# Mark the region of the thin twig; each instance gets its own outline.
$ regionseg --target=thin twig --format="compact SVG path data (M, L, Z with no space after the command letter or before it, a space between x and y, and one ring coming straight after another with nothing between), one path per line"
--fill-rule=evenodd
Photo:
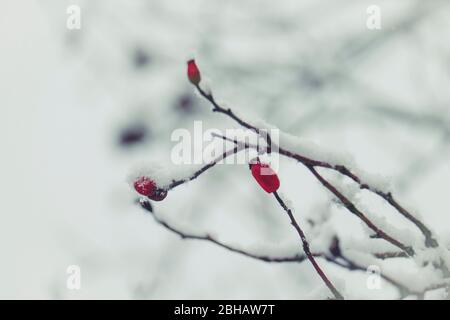
M427 287L422 290L418 290L412 289L393 278L381 272L379 276L387 282L398 289L401 298L411 295L421 296L425 294L426 292L439 289L445 288L449 286L450 282L446 279L439 283L434 284ZM344 262L340 262L337 258L323 255L323 258L329 262L344 268L350 271L358 270L359 271L367 272L368 267L362 265L348 258L343 255L338 256Z
M172 225L158 217L154 212L151 203L148 199L142 198L139 201L140 206L152 215L153 219L160 225L169 231L179 236L183 239L204 241L209 242L231 252L237 253L249 258L269 263L291 263L293 262L300 263L306 260L308 256L298 254L291 256L274 256L257 254L229 245L214 238L210 234L200 235L186 232ZM361 265L343 256L338 246L339 246L337 241L336 248L332 250L333 256L323 253L312 253L311 255L316 258L321 257L329 262L351 271L357 270L364 271L368 270ZM401 284L397 281L383 274L380 274L381 277L399 289L401 295L404 295L405 292L418 295L429 291L447 287L450 283L447 281L431 285L422 292L417 292ZM377 253L373 256L383 258L397 257L402 256L403 252L387 252L385 253ZM338 261L340 257L345 263Z
M320 181L322 185L334 194L350 212L354 214L364 222L368 227L374 231L377 237L385 240L399 248L409 255L414 255L414 251L412 247L407 246L390 236L378 227L361 211L346 197L334 186L321 175L317 171L314 166L316 165L305 164L305 162L300 162L303 164L311 171L316 178ZM217 134L213 136L221 138L227 141L234 142L237 146L239 143L239 141Z
M319 174L315 168L311 166L307 166L308 168L313 174L322 184L326 188L334 194L342 203L348 210L354 214L364 222L369 228L373 230L378 237L383 239L394 245L399 248L405 252L409 255L414 255L415 253L412 247L404 245L404 244L390 236L378 227L357 208L351 201L335 188L335 187Z
M252 125L246 121L237 116L230 108L224 108L219 105L215 100L212 94L206 92L197 84L195 86L199 93L213 105L212 112L218 112L224 114L228 116L234 120L240 125L246 128L254 131L265 139L268 147L267 152L271 154L272 142L271 138L268 133L257 127Z
M346 176L351 179L359 185L361 189L365 189L370 191L376 194L382 198L398 211L403 216L417 226L417 227L422 233L425 237L425 245L428 247L437 247L438 243L434 237L431 231L425 224L415 217L397 202L394 198L391 192L384 192L361 181L361 179L351 172L349 169L342 165L336 165L329 169L335 170Z
M331 184L327 181L314 169L316 166L335 170L351 178L356 182L360 180L346 168L343 166L329 164L328 162L315 160L282 148L277 145L275 149L278 153L294 159L305 165L324 186L337 196L344 204L347 209L358 217L379 236L404 251L409 255L414 255L414 251L411 247L407 246L390 236L380 229L358 209L355 206L351 201L344 196ZM199 93L213 105L213 111L222 113L228 116L244 127L254 131L259 134L261 133L261 129L251 124L237 116L230 108L223 108L217 103L211 93L207 93L198 85L195 86ZM263 135L266 139L268 136L267 142L272 150L272 142L269 135ZM405 216L409 219L413 216L407 215Z
M224 153L212 161L195 172L190 177L182 179L176 180L172 180L172 181L166 189L170 190L180 185L193 180L209 169L213 167L218 163L226 158L250 147L250 145L245 143L241 143L241 144L235 146L234 148L224 152Z
M342 295L335 287L325 274L316 261L313 256L310 250L309 244L303 231L300 227L292 213L291 209L287 207L283 200L280 197L276 191L273 193L275 197L278 202L288 215L291 221L291 223L296 230L301 240L303 245L303 249L306 255L313 266L326 285L334 295L336 299L343 300L344 298Z
M266 255L256 254L224 243L214 238L208 234L204 235L200 235L186 232L180 229L175 227L167 222L159 218L153 211L153 209L149 200L142 198L139 199L139 203L143 209L150 213L156 222L168 230L175 234L179 235L182 239L186 239L206 241L212 243L229 251L240 254L253 259L260 260L266 262L276 263L287 262L302 262L307 259L305 255L281 256L279 257ZM316 256L320 256L322 254L313 254Z
M340 246L340 242L339 238L335 236L330 246L330 250L331 255L321 255L325 260L329 262L351 271L356 270L366 272L370 269L369 268L349 258L343 254ZM430 286L422 290L422 291L409 288L408 286L385 274L380 272L379 276L387 282L396 287L399 292L400 298L405 297L409 295L415 295L419 298L424 295L428 291L443 288L449 285L448 279L445 279L441 282ZM374 254L375 257L388 258L397 257L401 254L404 254L404 252L387 252L383 253Z
M374 255L375 257L383 260L393 258L404 258L409 256L403 251L400 252L387 252L375 253Z

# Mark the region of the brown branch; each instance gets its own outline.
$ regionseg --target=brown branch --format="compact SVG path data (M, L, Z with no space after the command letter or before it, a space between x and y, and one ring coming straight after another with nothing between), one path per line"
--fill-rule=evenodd
M360 271L367 272L368 268L361 265L347 258L342 255L335 257L324 256L324 259L329 262L341 267L350 271ZM380 277L389 283L393 286L399 291L400 297L403 297L407 295L406 293L411 294L414 292L408 288L394 279L380 272ZM338 258L342 260L343 262L339 261Z
M412 256L415 253L412 247L404 245L404 244L385 233L384 231L379 228L368 218L346 197L324 178L319 174L315 168L311 166L306 166L313 174L322 184L326 188L334 194L342 203L348 210L354 214L359 218L371 229L375 232L376 236L385 240Z
M378 258L383 259L389 258L404 257L408 257L405 251L401 252L390 252L375 254ZM243 144L236 139L232 139L228 137L221 135L222 134L213 133L212 136L222 139L226 141L232 142L237 145ZM327 180L329 186L333 188L333 193L339 193L341 202L345 204L351 205L350 201L341 194L343 193L338 192L336 188L331 185ZM299 156L294 156L294 153L288 152L282 149L278 152L289 157L295 157L295 159L300 160ZM324 167L324 163L319 164L315 163L310 159L306 160L308 158L300 158L309 163L313 163L311 167L317 166ZM341 166L335 166L340 168L342 175L345 171L351 174L345 167ZM250 148L256 149L258 147L254 145L246 145ZM378 232L375 237L382 238ZM348 200L344 201L344 198ZM304 164L306 162L301 162ZM369 221L370 225L372 223Z
M334 194L348 210L354 214L364 222L368 227L374 231L377 238L381 238L389 242L402 250L409 255L414 255L414 251L412 247L407 246L387 234L379 228L362 212L346 197L334 186L328 181L320 175L314 167L317 166L323 167L323 164L319 165L317 163L313 164L312 160L307 160L308 165L304 162L303 158L299 159L296 155L295 158L307 167L313 174L322 184L326 188ZM238 140L229 138L218 134L213 134L213 136L221 138L221 139L235 143L238 146L240 142ZM277 150L282 154L291 157L295 155L292 153L288 153L281 149L282 150Z
M292 223L299 234L303 244L303 248L306 255L298 255L282 257L276 257L272 256L255 254L226 244L215 239L210 234L203 235L199 235L185 232L173 226L156 216L151 205L150 201L144 198L139 199L139 203L143 209L150 213L156 222L173 233L178 235L183 239L188 239L205 241L210 242L229 251L241 254L248 257L266 262L276 263L287 262L302 262L308 258L320 276L333 293L336 299L343 299L343 297L328 279L315 260L314 257L324 256L320 253L312 254L309 248L309 245L303 232L293 216L291 211L284 203L275 191L274 194L277 200L290 217Z
M323 165L313 164L307 165L303 162L300 162L306 165L307 167L319 181L339 199L347 209L358 217L370 228L375 232L376 237L384 239L394 245L401 249L409 255L414 255L414 250L410 247L405 245L388 235L374 224L358 209L354 205L351 201L340 192L330 183L324 178L315 170L314 166L319 166L323 167ZM229 138L218 134L213 134L213 136L218 137L224 140L232 142L238 145L242 142L237 141L239 140ZM282 154L289 156L294 156L294 154L285 152L281 149ZM309 159L307 163L312 163ZM294 157L300 161L298 157Z
M375 253L374 256L379 259L386 260L384 259L397 258L404 258L409 256L403 251L401 252L389 252Z
M291 256L276 256L256 254L227 244L216 239L208 234L204 235L200 235L186 232L172 225L156 216L153 210L151 203L148 199L142 198L138 201L142 208L152 215L153 219L160 225L171 232L181 237L181 239L197 240L209 242L231 252L237 253L252 259L270 263L291 263L293 262L300 263L306 260L307 256L298 254ZM351 260L343 256L339 247L339 243L335 237L333 249L330 250L332 256L322 253L311 253L312 257L321 257L325 259L325 261L329 262L351 271L357 270L365 271L368 269ZM447 287L450 283L446 282L431 285L422 292L416 292L399 283L399 282L383 274L379 275L386 281L397 287L401 295L406 292L410 294L423 294L428 291ZM404 256L402 252L386 252L384 253L378 253L374 254L375 257L379 257L383 259L387 258ZM340 262L337 258L341 258L345 263Z
M290 151L280 147L277 145L275 149L278 153L294 159L304 164L323 185L340 199L348 210L362 220L368 227L374 231L376 235L384 239L404 251L409 255L414 255L414 250L410 247L403 244L399 241L388 235L367 218L352 202L343 195L332 185L316 172L315 167L322 167L335 170L351 178L355 181L359 181L359 179L343 166L338 166L332 165L324 161L318 161ZM223 108L216 102L211 93L207 93L198 85L195 86L199 93L213 105L213 111L222 113L228 116L244 127L254 131L259 134L261 133L261 129L250 124L236 115L230 108ZM268 145L272 151L272 143L270 136L266 135Z
M331 255L321 255L325 260L329 262L351 271L355 271L356 270L360 271L367 272L368 267L360 264L350 259L343 254L340 247L340 243L339 239L335 236L330 246L330 250ZM415 295L423 298L424 294L428 291L444 288L450 285L449 279L445 279L440 283L434 284L419 291L412 289L391 277L381 272L380 277L395 287L399 290L400 298L406 297L408 295ZM384 253L380 253L374 254L375 257L379 257L383 259L397 257L401 256L405 252L386 252Z
M280 197L276 191L273 193L275 197L278 202L288 215L291 221L291 223L296 230L302 242L304 252L316 271L329 289L332 292L336 299L343 300L344 298L342 295L335 287L325 274L316 261L310 250L309 244L303 231L300 227L292 213L291 209L288 208L284 202Z
M263 255L252 253L247 251L224 243L214 238L209 234L203 235L199 235L185 232L180 229L173 226L167 222L159 218L153 211L150 201L144 198L139 199L139 203L143 209L150 213L156 222L165 228L173 233L179 235L183 239L199 240L209 242L214 244L229 251L240 254L253 259L260 260L266 262L275 263L298 262L296 263L302 262L307 259L305 255L282 256L278 257L275 256ZM321 254L312 254L315 256L321 256Z
M380 277L398 289L401 298L410 295L423 296L426 292L430 291L444 288L449 287L450 283L444 279L443 282L437 283L429 286L420 291L412 289L389 276L383 273L380 273ZM321 256L327 261L344 268L350 271L354 271L356 270L360 271L367 272L368 267L361 265L354 261L342 255L338 256L346 263L343 263L334 258L327 256Z
M336 171L352 180L359 185L361 189L365 189L374 193L382 198L387 202L409 221L416 225L417 228L422 232L425 237L425 245L428 247L437 247L438 243L434 237L430 229L425 224L415 217L397 202L394 198L391 192L384 192L375 188L368 184L362 182L360 178L353 173L346 167L342 165L334 165L327 162L315 160L292 152L279 147L279 153L286 156L294 159L309 167L322 167Z
M239 117L229 108L224 108L219 105L215 100L212 94L206 92L197 84L195 86L199 93L213 105L212 111L221 113L227 115L235 121L240 125L246 128L254 131L265 139L268 147L267 152L271 153L272 142L270 136L267 132L263 132L263 130L257 127L252 125Z
M283 149L279 149L278 152L286 156L296 159L306 166L321 183L336 196L347 209L359 218L371 229L375 232L375 237L384 239L404 251L404 255L397 253L393 253L398 257L400 256L413 255L415 251L410 247L405 245L387 234L379 228L358 209L354 205L351 201L340 192L328 181L315 170L314 166L324 167L325 163L317 163L310 159L305 158L286 151ZM213 136L218 137L224 140L232 142L237 145L240 143L238 140L229 138L219 134L213 134ZM340 172L344 174L346 168L342 167ZM256 146L248 146L254 148Z
M376 194L382 198L398 211L403 216L414 224L422 233L425 237L425 245L428 247L437 247L438 243L434 237L431 231L425 224L415 217L397 202L394 198L391 192L384 192L361 181L361 179L351 172L349 169L342 165L336 165L329 168L335 170L351 179L359 185L361 189L365 189L370 191Z
M384 192L373 187L366 183L363 183L360 178L343 165L334 165L324 161L315 160L277 146L277 152L288 157L295 159L310 168L317 167L327 168L338 172L348 177L357 183L358 183L361 189L366 189L376 194L382 198L398 211L403 216L417 226L418 229L422 232L425 237L425 243L427 247L437 247L438 243L434 237L431 231L425 224L415 217L397 202L393 197L391 192ZM197 85L195 86L199 93L213 105L213 112L219 112L228 116L245 128L252 130L261 135L266 139L268 146L268 154L273 150L271 138L267 133L263 135L261 129L251 124L237 116L230 108L221 107L215 100L212 94L206 92ZM413 254L412 250L395 240L393 240L402 246L407 250L408 254ZM370 226L374 226L372 222L367 223L367 218L363 220L372 230L376 231ZM355 211L350 210L353 213L360 217ZM346 206L349 210L353 204L350 207Z
M252 125L241 119L236 115L233 112L230 108L224 108L219 105L215 100L212 94L213 93L208 93L203 90L199 85L195 85L195 86L199 93L213 105L213 107L212 111L222 113L228 116L237 122L237 123L246 128L254 131L259 134L260 130L260 129Z
M342 193L316 170L317 167L333 170L349 178L359 185L360 189L366 189L381 197L398 212L416 226L425 237L425 243L427 247L437 247L438 244L430 230L420 220L416 218L396 201L390 192L384 192L365 183L345 166L332 164L325 161L315 160L275 145L277 153L296 160L306 166L318 181L338 198L348 211L352 213L364 222L375 233L374 237L383 239L402 250L402 252L395 252L375 253L374 256L381 259L412 256L416 253L413 248L402 243L391 236L378 227ZM326 260L351 270L367 270L363 266L343 256L339 249L339 256L332 253L332 258L326 254L314 254L310 252L309 244L302 230L296 221L291 211L275 191L274 196L288 215L302 242L305 255L298 255L290 257L274 257L254 254L222 243L208 235L203 236L185 233L153 215L157 222L169 230L185 239L191 239L207 241L217 245L227 250L266 262L301 262L308 259L324 282L338 300L344 298L327 277L314 258L323 256ZM258 134L266 140L268 153L272 152L272 141L266 130L253 125L239 117L229 108L224 108L217 103L211 93L205 91L197 84L195 86L200 94L213 105L212 111L221 113L226 115L243 127L251 130ZM219 135L213 135L235 144L234 148L226 152L220 157L200 169L187 179L172 181L168 188L171 189L188 181L195 179L204 172L214 166L221 160L244 149L251 148L258 148L258 146L251 145ZM422 298L426 291L438 288L448 287L449 283L435 284L421 292L416 292L395 280L385 275L380 275L385 280L398 288L401 294L410 293ZM150 202L141 199L141 205L152 213ZM145 207L149 206L150 210Z
M324 161L320 161L309 158L287 150L280 147L278 147L278 152L281 154L294 159L310 167L322 167L336 171L343 175L348 177L359 185L361 189L366 189L381 197L400 213L402 215L411 222L422 232L425 237L425 245L428 247L437 247L438 243L434 237L430 229L425 224L415 217L397 202L394 198L391 192L384 192L375 188L368 184L362 182L360 178L353 173L346 167L342 165L334 165Z
M306 255L280 256L258 255L244 250L236 248L219 241L208 235L203 236L187 233L171 225L158 217L154 213L151 203L148 199L142 198L137 201L143 209L150 213L156 222L164 227L168 230L178 235L183 239L203 240L208 241L221 247L233 252L238 253L251 258L268 262L278 263L289 262L302 262L306 259ZM384 253L375 253L374 256L381 259L384 259L396 257L407 257L403 252L386 252ZM311 253L315 257L324 257L324 253Z

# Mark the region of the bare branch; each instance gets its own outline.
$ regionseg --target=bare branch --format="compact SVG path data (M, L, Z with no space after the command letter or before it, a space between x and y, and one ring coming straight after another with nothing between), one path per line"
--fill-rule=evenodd
M301 240L303 245L303 249L306 255L315 269L326 285L334 295L336 299L343 300L344 298L340 292L339 292L328 278L320 267L317 263L310 251L309 244L303 231L300 227L291 211L280 197L276 191L273 193L275 197L278 202L288 215L291 221L291 223L296 230Z
M362 220L368 227L374 231L376 235L384 239L404 251L409 255L414 255L414 251L411 247L407 246L390 236L380 229L372 222L348 199L331 184L322 177L315 169L315 167L321 167L331 169L349 177L356 182L360 181L358 177L351 173L345 166L328 164L328 162L315 160L277 146L275 149L278 153L294 159L304 164L323 185L340 199L348 210ZM222 113L228 116L244 127L252 130L259 134L261 133L261 129L250 124L236 115L231 109L222 107L216 102L211 93L208 93L201 89L199 85L195 85L198 92L213 105L213 111ZM269 135L268 137L266 134L267 142L271 149L272 142ZM411 219L410 215L406 215Z
M406 285L391 277L383 273L380 273L380 277L398 289L401 298L405 297L409 295L423 296L426 292L439 289L445 288L449 286L450 282L446 278L441 282L431 285L427 287L422 290L415 290L410 288ZM356 270L360 271L367 272L368 268L367 266L364 266L342 255L339 258L345 262L343 263L334 258L326 256L322 256L328 261L332 263L342 267L350 271L354 271Z
M360 271L367 272L368 266L363 265L349 258L343 254L340 248L340 240L335 236L330 247L330 252L333 256L325 255L321 255L325 260L329 262L351 271L355 271L356 270ZM421 291L415 290L410 288L406 285L398 281L392 277L382 273L378 275L387 282L396 287L399 292L400 298L403 298L409 295L415 295L423 298L424 294L428 291L444 288L448 287L450 284L449 279L445 279L441 282L432 285L425 288ZM384 259L394 257L399 257L399 254L404 254L404 252L388 252L384 253L375 254L375 257L380 257Z
M208 93L203 90L199 85L195 85L195 86L199 93L213 105L212 111L221 113L226 115L235 121L241 126L254 131L262 136L266 140L268 147L267 153L271 153L271 149L272 143L270 135L267 133L263 133L261 129L257 127L252 125L246 121L237 116L230 108L224 108L219 105L215 100L212 93Z
M193 175L185 179L173 180L167 188L167 190L170 190L180 185L193 180L209 169L213 167L218 163L226 158L250 147L250 144L241 143L240 144L235 146L234 148L224 152L224 153L200 169L196 171Z
M357 183L360 189L367 190L379 196L404 217L414 224L422 233L425 237L425 243L427 247L438 247L439 245L432 233L424 224L396 201L390 192L385 192L374 187L365 182L345 166L314 159L308 157L275 145L274 149L272 145L272 140L265 129L251 124L237 115L229 108L223 107L217 103L211 92L203 90L199 85L195 84L198 93L211 103L213 112L218 112L226 115L243 127L253 131L265 139L268 146L266 152L270 153L273 149L278 153L295 160L306 166L315 178L328 190L336 196L348 211L363 221L374 233L373 237L383 239L402 250L401 252L386 252L372 254L377 258L382 259L413 256L415 252L412 246L407 245L396 239L377 226L348 198L318 172L317 168L323 168L335 171ZM201 235L185 232L171 225L154 214L149 200L141 199L140 203L142 207L151 213L156 222L168 230L184 239L199 240L209 242L225 249L260 261L277 263L286 262L302 262L308 259L321 279L333 294L336 299L344 299L341 293L337 290L316 261L315 257L322 257L329 262L350 270L367 271L366 267L350 259L343 255L336 239L335 244L330 247L330 253L311 253L309 244L303 231L296 220L291 210L276 192L273 193L277 201L290 218L291 223L297 232L302 243L304 253L292 256L278 257L253 253L221 242L209 235ZM234 148L226 151L217 158L195 172L189 177L185 179L173 180L166 189L172 189L180 185L193 180L222 160L245 149L253 148L259 151L258 146L216 134L212 136L234 143ZM448 288L450 284L447 278L441 283L433 284L421 291L414 290L387 275L380 274L383 279L398 288L401 297L411 294L417 295L418 298L423 298L426 291L442 288ZM446 267L441 257L441 267Z
M148 199L142 198L138 200L141 207L151 214L154 220L169 231L179 236L183 239L198 240L208 242L218 246L231 252L237 253L252 259L270 263L291 263L293 262L300 263L306 260L308 256L299 254L291 256L274 256L257 254L229 245L214 238L210 234L200 235L186 232L172 225L155 215L151 203ZM313 259L319 257L323 258L329 262L351 271L357 270L366 272L367 268L343 256L339 247L339 241L335 238L333 249L330 250L331 256L324 253L310 253ZM408 294L423 295L425 292L442 288L449 286L450 282L446 281L431 285L422 292L417 292L408 288L394 279L381 273L380 275L383 279L390 283L398 289L402 297ZM373 255L382 259L406 256L403 252L388 252L384 253L377 253ZM343 262L339 261L338 258L342 259ZM309 244L308 251L309 253Z
M335 170L348 177L358 184L359 184L360 188L368 190L381 197L393 207L402 215L407 219L417 226L418 229L422 232L425 237L425 243L427 247L437 247L438 243L435 239L430 229L427 228L420 220L416 218L397 202L394 198L391 192L384 192L373 187L366 183L363 183L359 177L354 174L348 169L344 166L340 165L337 165L329 169Z
M308 168L313 174L322 184L326 188L334 194L343 204L348 210L354 214L359 218L371 229L375 232L376 236L385 240L399 248L405 252L409 255L414 255L414 251L412 247L404 245L404 244L388 235L374 224L346 197L341 193L331 184L317 172L313 166L307 166Z
M383 260L393 258L404 258L409 256L404 252L403 251L401 252L387 252L375 253L374 255L375 257Z
M287 262L302 262L306 259L306 255L280 256L280 257L265 255L256 254L224 243L214 238L209 234L203 235L194 234L183 231L180 229L173 226L167 222L159 218L153 211L150 201L144 198L139 199L139 203L143 209L150 213L156 222L165 228L173 233L179 235L183 239L199 240L209 242L219 246L229 251L240 254L253 259L260 260L266 262L276 263ZM320 256L322 254L313 254L316 256Z

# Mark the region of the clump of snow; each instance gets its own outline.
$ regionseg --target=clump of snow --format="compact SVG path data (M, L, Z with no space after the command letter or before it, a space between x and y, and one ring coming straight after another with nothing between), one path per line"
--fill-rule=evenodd
M343 250L344 254L345 257L361 266L379 265L380 261L378 260L372 255L364 252L358 251L351 249L345 249L347 250Z
M201 75L201 80L199 84L200 87L206 94L211 95L212 95L212 91L211 86L212 82L211 79L205 76L204 77L202 73ZM201 68L200 71L201 73Z
M333 185L338 186L339 191L348 199L353 203L356 204L360 201L359 200L358 196L361 191L359 185L349 181L342 176L343 175L334 174L332 175L327 176L327 180Z
M276 257L291 257L297 255L304 255L301 245L297 242L288 241L290 242L285 241L280 243L264 243L254 244L246 248L242 248L251 253L259 255L264 255ZM242 247L242 245L239 246Z
M310 300L325 300L334 298L333 294L330 291L324 284L320 286L319 286L316 288L311 290L310 293L305 296L305 299ZM341 292L340 290L341 294L343 294L342 290Z
M441 247L437 248L439 253L438 253L440 258L441 258L449 270L450 268L450 252L448 248L446 247Z
M148 163L149 164L140 163L135 165L130 171L127 177L127 182L131 185L129 186L133 186L134 181L140 177L148 177L152 180L159 186L167 184L168 174L167 168L166 168L158 162Z
M150 161L146 163L141 162L134 165L130 171L127 177L127 181L132 187L135 180L140 177L144 176L148 177L156 183L159 188L164 188L168 186L174 179L187 177L187 175L181 177L181 173L176 174L176 170L170 165L166 162L158 161ZM191 173L192 169L187 171L184 171L184 173Z
M371 220L375 226L382 230L387 234L393 237L406 245L413 246L421 246L422 241L418 234L409 229L403 228L399 228L389 223L387 217L381 216L371 213L371 211L365 208L362 204L358 204L361 210L369 220ZM370 235L374 234L374 231L368 227L365 223L361 221L362 224L366 233Z
M368 173L358 168L353 157L349 153L343 152L339 149L335 149L331 146L324 147L315 141L295 136L280 130L275 126L269 124L262 120L258 119L251 122L257 127L266 130L270 133L271 130L279 130L279 134L277 135L279 147L290 151L314 160L324 161L332 165L344 165L360 178L362 183L365 183L378 190L385 191L390 190L391 188L390 178L380 174L374 174ZM276 138L274 142L277 143Z
M351 167L355 167L355 162L353 158L350 154L343 152L338 149L333 151L330 146L326 148L322 146L317 142L310 140L298 137L281 131L279 137L280 141L280 147L299 154L301 155L315 160L328 162L333 165L345 165Z
M361 183L369 185L370 187L380 191L387 192L392 189L392 178L386 176L381 174L368 173L356 167L355 168L351 168L351 171L360 178L361 182Z
M431 285L441 283L443 282L441 272L437 272L435 268L430 264L416 270L402 269L397 268L389 270L389 275L412 290L420 292L424 290Z
M351 249L362 252L365 252L369 254L379 253L400 250L391 244L386 241L377 241L373 239L367 238L359 238L357 239L353 237L343 238L342 237L340 245L342 250L347 250Z

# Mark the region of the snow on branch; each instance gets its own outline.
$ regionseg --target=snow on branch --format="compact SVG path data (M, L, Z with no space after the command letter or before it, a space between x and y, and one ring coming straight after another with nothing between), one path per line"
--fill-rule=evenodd
M202 235L186 232L157 217L154 213L150 201L144 198L140 200L140 205L150 213L157 223L184 239L200 240L212 243L227 250L255 259L267 262L301 262L308 260L336 300L345 298L336 288L318 264L315 258L322 258L331 263L351 271L367 271L368 265L343 254L339 244L339 239L335 237L327 252L311 253L309 242L286 201L281 198L277 191L280 185L279 177L269 165L259 158L264 154L276 153L292 159L303 165L327 191L332 193L348 211L362 221L374 233L370 238L382 239L401 251L390 251L368 254L374 259L413 258L416 263L424 266L428 264L441 271L439 280L417 289L409 286L391 276L380 274L383 279L398 289L401 298L413 294L421 299L427 291L442 288L449 288L450 262L448 250L442 247L433 233L423 222L398 203L390 191L383 191L385 187L357 169L350 170L348 157L344 155L335 155L323 152L320 147L277 130L279 137L274 138L270 133L275 127L260 121L249 121L231 109L223 106L216 101L211 90L202 85L200 72L194 60L188 60L188 78L199 94L211 104L212 111L225 115L240 126L253 132L264 140L268 146L261 150L260 146L242 140L214 133L213 137L235 144L233 148L228 150L202 167L180 177L164 176L164 179L159 179L157 174L154 176L142 174L133 177L133 186L137 192L151 200L162 201L170 190L195 179L224 159L243 150L256 149L258 156L249 162L249 167L253 177L263 190L274 195L277 202L286 213L300 239L304 254L298 254L291 256L272 256L254 253L221 242L208 234ZM356 183L355 188L371 192L382 199L416 227L424 237L425 248L417 248L407 239L400 240L398 232L369 215L355 205L351 197L349 197L331 182L324 177L319 169L332 170Z

